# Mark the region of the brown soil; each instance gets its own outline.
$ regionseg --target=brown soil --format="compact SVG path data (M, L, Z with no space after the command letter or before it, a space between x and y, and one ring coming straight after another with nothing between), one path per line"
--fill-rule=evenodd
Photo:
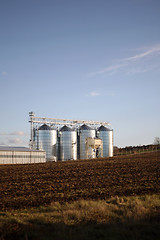
M160 193L160 152L156 152L154 153L148 153L101 159L94 160L72 161L53 163L55 162L37 164L17 165L0 165L0 210L17 209L24 208L37 207L41 205L48 205L52 202L68 202L80 199L90 199L94 200L101 199L106 199L112 196L127 196Z

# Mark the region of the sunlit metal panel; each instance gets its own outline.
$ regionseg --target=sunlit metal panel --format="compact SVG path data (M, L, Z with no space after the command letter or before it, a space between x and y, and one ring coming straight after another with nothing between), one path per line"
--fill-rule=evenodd
M113 155L113 130L110 129L103 126L101 126L100 128L99 126L98 132L98 136L101 140L102 138L103 146L103 157L112 157Z
M86 153L86 139L90 137L93 138L97 137L96 136L96 134L95 130L88 126L84 124L84 125L81 126L79 130L79 136L80 152L80 159L87 159L88 157Z
M60 137L60 160L64 161L67 160L76 160L77 158L77 132L66 126L64 126L60 129L59 133Z
M55 129L51 129L50 127L45 124L44 124L37 130L35 136L36 144L36 148L40 150L44 150L46 153L46 159L52 161L56 161L57 155L56 149L57 139L57 131Z

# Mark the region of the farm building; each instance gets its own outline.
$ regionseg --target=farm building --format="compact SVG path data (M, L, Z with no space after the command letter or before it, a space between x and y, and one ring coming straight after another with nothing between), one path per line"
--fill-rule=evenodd
M30 148L33 149L42 150L46 151L46 161L61 161L83 159L90 159L100 157L113 157L113 130L108 122L96 121L77 120L61 119L49 118L35 117L34 112L29 113L30 118L29 122L31 127L30 144Z
M22 147L12 147L0 146L0 164L24 164L35 163L46 162L46 152L44 151L36 150L32 150L28 148Z

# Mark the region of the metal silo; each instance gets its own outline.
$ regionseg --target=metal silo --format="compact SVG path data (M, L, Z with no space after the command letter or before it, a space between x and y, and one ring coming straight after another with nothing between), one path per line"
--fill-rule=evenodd
M60 139L59 147L60 145L60 160L64 161L67 160L76 160L77 158L77 132L66 126L64 126L60 129L59 133Z
M57 157L56 145L57 143L57 131L48 126L48 125L45 124L40 127L39 128L36 133L36 141L37 149L46 151L46 159L52 161L56 161Z
M84 124L85 125L82 125L79 129L79 141L80 147L79 145L80 153L80 159L87 159L88 157L86 153L86 144L87 138L94 138L96 137L96 133L95 130L88 126Z
M102 139L103 145L103 157L112 157L113 155L113 130L110 129L105 127L103 125L99 127L98 130L97 134L100 139Z

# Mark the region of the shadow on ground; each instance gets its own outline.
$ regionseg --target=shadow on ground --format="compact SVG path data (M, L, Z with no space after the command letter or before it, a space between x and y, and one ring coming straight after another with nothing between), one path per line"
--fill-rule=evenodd
M116 240L133 240L155 240L159 239L160 235L160 215L158 215L148 219L142 219L138 221L129 220L128 222L117 222L105 224L98 224L94 222L90 222L73 225L68 226L63 223L48 223L45 221L38 219L31 219L25 224L19 223L21 222L11 221L6 225L4 224L2 229L0 229L0 240L52 240L70 240L74 239L79 240L90 240L88 239L95 240L99 239Z

